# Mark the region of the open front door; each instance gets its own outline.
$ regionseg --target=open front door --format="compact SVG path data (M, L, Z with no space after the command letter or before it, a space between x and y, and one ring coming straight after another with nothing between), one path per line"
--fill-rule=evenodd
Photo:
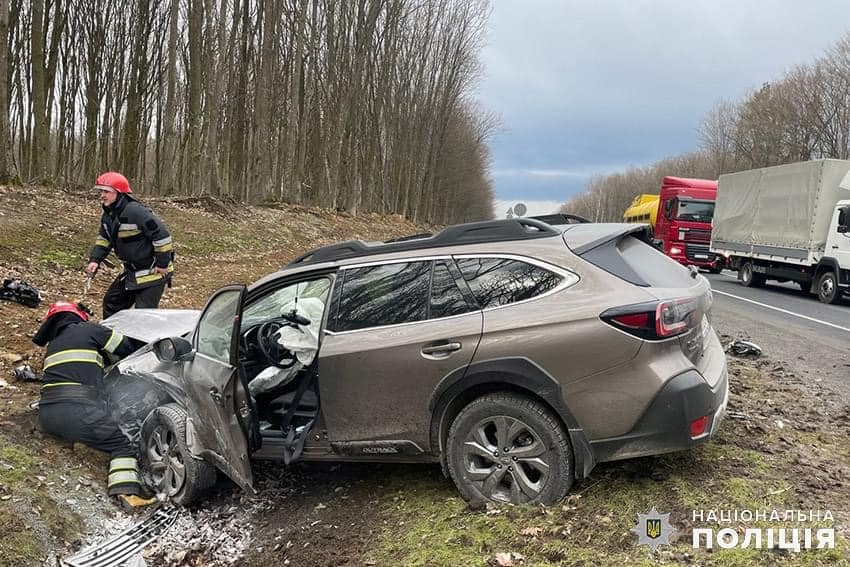
M235 362L238 340L238 331L245 291L245 285L224 287L216 292L207 303L199 320L193 340L195 351L193 359L185 363L183 380L189 403L187 408L188 416L187 438L190 448L209 458L236 483L246 490L252 490L252 475L246 435L237 414L246 410L246 395L238 377Z

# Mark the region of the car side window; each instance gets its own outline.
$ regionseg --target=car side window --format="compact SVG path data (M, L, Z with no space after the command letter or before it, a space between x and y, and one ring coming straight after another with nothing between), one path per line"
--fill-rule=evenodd
M363 267L345 270L337 315L332 330L346 331L425 320L427 315L431 262L398 263Z
M536 297L556 287L561 281L561 276L538 266L522 261L503 258L459 258L456 262L464 278L468 283L481 308L496 307Z
M221 293L214 298L203 313L197 328L197 340L196 351L200 353L225 363L229 363L231 342L235 318L238 312L241 290L229 290Z
M429 319L433 319L462 314L477 309L476 305L471 307L464 297L447 265L443 262L436 262L434 265L431 288L430 307Z

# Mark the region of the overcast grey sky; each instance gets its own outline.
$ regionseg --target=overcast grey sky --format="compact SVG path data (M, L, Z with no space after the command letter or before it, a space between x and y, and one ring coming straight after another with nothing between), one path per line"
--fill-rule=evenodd
M850 0L564 0L493 0L487 42L482 54L485 74L477 94L482 106L500 116L504 129L491 140L497 212L501 217L509 204L521 201L529 204L529 214L549 212L583 189L590 175L612 173L698 148L698 127L709 110L721 99L738 101L766 81L777 80L796 65L813 61L850 31Z

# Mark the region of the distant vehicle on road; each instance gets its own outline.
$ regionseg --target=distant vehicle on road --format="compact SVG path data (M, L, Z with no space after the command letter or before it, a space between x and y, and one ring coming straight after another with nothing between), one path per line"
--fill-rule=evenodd
M681 178L668 176L663 179L660 195L643 194L638 195L624 214L624 222L648 223L653 229L655 241L665 254L683 265L692 265L717 273L724 267L724 258L710 252L709 247L717 184L715 180Z
M823 303L838 303L850 290L850 160L824 159L764 168L721 175L717 195L711 252L728 256L731 269L738 270L738 278L744 286L761 286L768 280L797 282L803 290L815 294Z

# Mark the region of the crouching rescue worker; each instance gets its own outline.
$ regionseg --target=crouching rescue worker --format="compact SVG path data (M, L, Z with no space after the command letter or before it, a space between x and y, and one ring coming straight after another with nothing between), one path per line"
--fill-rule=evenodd
M82 305L65 302L57 302L50 305L43 322L33 338L33 342L39 346L47 346L43 368L44 374L39 407L39 421L43 431L73 442L80 442L92 448L108 452L111 456L107 484L108 494L119 498L122 505L139 506L150 502L139 497L142 487L139 476L136 448L121 431L110 413L107 400L103 396L104 365L121 359L134 351L130 341L121 334L96 323L88 322L88 314Z
M135 200L128 181L122 174L115 172L105 172L97 178L94 189L99 192L103 210L98 236L90 253L90 261L85 270L92 277L97 271L100 264L113 248L124 265L124 270L111 284L103 298L103 318L134 305L138 308L156 308L173 272L173 244L171 235L164 224L152 211Z

